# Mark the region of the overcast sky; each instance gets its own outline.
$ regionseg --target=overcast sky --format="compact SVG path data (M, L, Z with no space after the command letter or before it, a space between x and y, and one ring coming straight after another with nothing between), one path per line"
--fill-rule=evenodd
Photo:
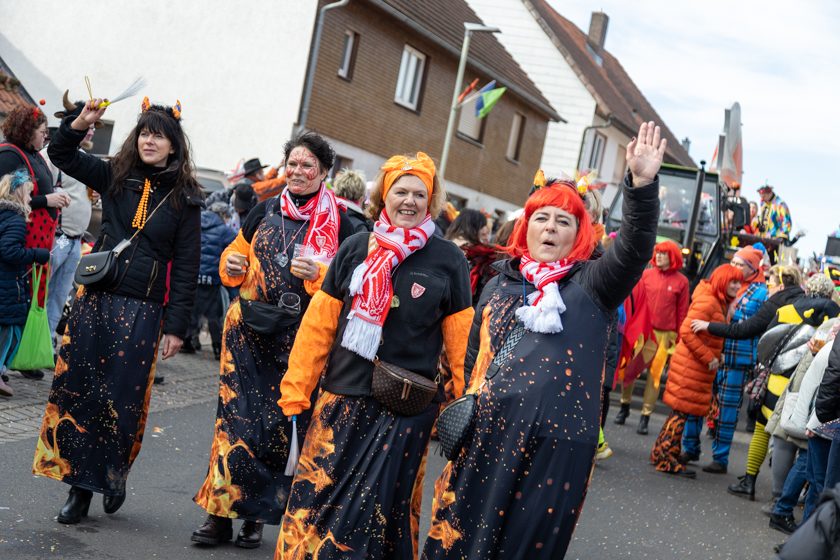
M757 201L756 188L768 180L791 208L794 230L805 229L809 235L797 244L801 255L824 251L826 236L840 226L840 191L837 187L840 139L840 3L830 0L806 0L791 2L746 0L738 2L715 0L700 2L681 2L654 0L633 3L617 0L549 0L556 10L586 32L592 11L603 10L610 18L605 46L619 61L677 137L692 139L690 153L695 161L710 159L723 125L724 109L739 101L742 113L744 157L744 196Z

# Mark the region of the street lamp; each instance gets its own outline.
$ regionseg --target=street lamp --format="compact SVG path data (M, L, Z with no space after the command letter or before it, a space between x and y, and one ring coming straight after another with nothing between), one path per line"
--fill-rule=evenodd
M455 123L455 117L459 105L458 100L461 90L468 54L469 47L472 33L477 32L500 33L500 29L496 27L492 27L477 23L464 22L464 36L455 85L450 112L447 124L443 149L441 157L441 162L438 171L438 176L441 181L445 178L445 173L452 136Z

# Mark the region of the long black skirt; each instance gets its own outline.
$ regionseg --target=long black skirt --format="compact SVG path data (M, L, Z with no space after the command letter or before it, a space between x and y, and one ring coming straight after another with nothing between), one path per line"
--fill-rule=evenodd
M323 391L313 412L275 552L275 560L323 560L357 558L406 560L417 557L419 518L429 436L440 406L433 404L420 414L410 417L394 415L371 397L346 397Z
M129 471L140 450L147 417L162 322L162 304L101 292L84 290L74 303L63 339L34 457L33 473L107 495L117 495L124 492Z

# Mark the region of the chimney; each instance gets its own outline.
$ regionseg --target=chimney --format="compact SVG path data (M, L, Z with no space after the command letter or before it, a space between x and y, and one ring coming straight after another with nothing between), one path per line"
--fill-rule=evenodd
M604 46L609 20L608 16L602 12L593 12L591 16L590 25L588 34L589 42L595 47L604 48Z
M683 147L687 153L690 152L691 140L687 137L681 141L682 148Z

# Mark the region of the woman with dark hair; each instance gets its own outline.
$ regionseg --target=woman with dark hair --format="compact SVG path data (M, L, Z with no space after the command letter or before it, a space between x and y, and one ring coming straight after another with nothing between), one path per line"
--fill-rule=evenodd
M377 218L373 235L356 235L342 246L304 318L289 361L289 369L282 382L280 405L285 416L295 417L310 409L313 392L323 372L321 388L301 454L274 558L305 560L316 558L416 558L419 520L426 456L431 429L438 413L445 379L439 378L437 363L443 346L451 363L456 396L463 391L463 363L467 334L472 315L467 264L459 248L434 234L436 218L446 197L429 156L421 152L411 156L394 156L384 163L370 196L369 216ZM375 388L389 386L412 400L418 387L405 385L405 376L428 379L428 391L413 410L395 410L394 401ZM409 370L393 379L386 371Z
M284 146L286 186L279 196L259 203L249 214L235 240L223 251L218 269L223 285L239 288L240 297L230 305L225 318L222 342L218 408L207 476L193 500L209 514L203 525L192 534L192 541L211 546L232 539L232 518L245 520L234 544L244 548L260 547L264 524L280 525L293 477L285 473L294 428L277 406L292 347L302 317L319 288L341 242L354 233L345 213L340 211L334 193L323 184L328 171L333 166L335 155L327 140L312 132L296 136ZM300 414L297 419L297 438L302 439L308 426L309 414Z
M189 144L180 122L180 102L173 107L151 105L145 98L137 123L114 158L108 163L77 149L88 130L105 113L101 98L88 102L78 116L64 119L49 150L50 159L61 171L96 190L102 196L102 229L93 251L109 251L131 239L114 263L116 276L113 282L86 285L73 306L60 352L36 450L32 472L71 484L70 496L58 516L59 523L74 524L87 514L93 491L102 494L105 513L114 513L124 502L127 475L141 447L159 344L164 360L178 353L188 328L199 267L201 194L193 173Z
M454 461L449 462L435 485L431 526L423 553L425 559L473 558L490 559L552 559L564 557L585 498L599 435L600 399L610 314L628 296L652 253L659 210L657 174L665 151L665 140L660 140L660 128L645 122L627 148L626 159L630 172L624 182L623 223L615 243L598 260L589 260L595 245L591 220L573 181L559 181L538 189L530 196L507 249L512 259L503 262L503 271L489 282L481 296L469 338L465 370L472 370L468 392L478 396L472 422L472 434Z
M446 231L445 238L451 241L463 251L470 267L470 280L473 302L476 304L484 286L497 273L491 269L491 264L497 260L498 253L497 249L489 244L490 234L490 227L487 217L480 211L468 208L461 211Z
M49 138L46 116L41 109L34 106L15 107L2 122L2 133L6 143L0 143L0 177L9 174L22 167L27 169L34 185L30 205L32 211L26 226L25 248L37 248L52 249L60 209L66 207L70 202L70 197L66 193L54 192L54 180L47 163L40 153ZM33 293L37 292L40 305L44 304L46 284L50 274L44 274L38 287L32 289ZM39 379L43 377L43 372L39 370L20 372L27 378Z

